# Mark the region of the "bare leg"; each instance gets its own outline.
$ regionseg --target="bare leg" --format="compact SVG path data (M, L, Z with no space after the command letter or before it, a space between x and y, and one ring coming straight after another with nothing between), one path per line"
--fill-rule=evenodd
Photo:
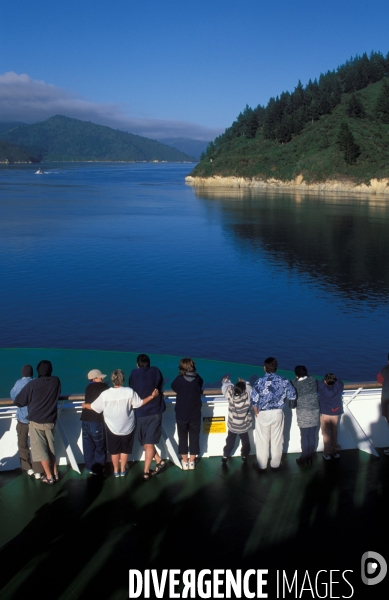
M162 461L162 457L159 454L156 448L155 449L155 453L154 458L157 465Z
M116 455L111 455L111 457L114 469L114 472L117 473L119 472L120 454L114 454Z
M128 460L128 454L121 453L120 455L121 471L123 472L125 471Z
M144 468L144 472L147 473L150 471L150 466L153 459L156 454L156 450L154 445L152 444L144 444L145 457Z
M190 455L190 462L194 462L196 457L196 455Z
M54 476L57 475L58 471L57 467L56 458L54 454L49 451L50 460L50 464L51 463Z
M41 463L47 479L51 479L52 477L50 464L50 460L48 459L44 460L42 460Z

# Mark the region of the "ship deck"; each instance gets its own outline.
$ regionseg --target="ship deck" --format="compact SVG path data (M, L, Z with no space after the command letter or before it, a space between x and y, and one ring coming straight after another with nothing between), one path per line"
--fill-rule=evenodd
M60 467L60 481L50 487L17 471L0 473L0 505L2 526L0 532L0 595L2 599L30 597L32 592L40 590L49 597L63 600L99 598L106 600L129 598L128 569L234 569L269 569L269 598L279 597L272 593L276 569L299 572L325 570L353 571L348 577L354 588L353 598L366 597L366 585L359 590L361 556L368 550L379 552L388 560L386 535L384 531L389 502L389 459L378 449L380 458L355 450L345 450L339 460L324 461L318 453L311 467L297 467L295 454L285 455L280 469L260 474L255 468L255 456L250 456L246 464L234 457L224 467L219 457L202 458L194 471L184 472L172 465L146 483L142 480L143 462L130 463L130 471L126 477L115 479L109 471L100 478L74 472L68 467ZM384 583L369 587L369 598L382 597ZM302 597L315 598L308 590Z

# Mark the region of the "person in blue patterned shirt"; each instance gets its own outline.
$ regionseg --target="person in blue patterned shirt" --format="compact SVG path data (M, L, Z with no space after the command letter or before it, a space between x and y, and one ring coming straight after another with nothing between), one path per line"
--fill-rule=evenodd
M290 381L276 374L278 366L277 359L270 357L264 361L264 366L265 376L257 380L254 385L251 395L251 402L255 415L255 431L256 453L259 470L266 470L270 453L271 457L270 466L274 469L280 468L283 446L284 418L283 407L286 399L291 400L296 399L296 392Z

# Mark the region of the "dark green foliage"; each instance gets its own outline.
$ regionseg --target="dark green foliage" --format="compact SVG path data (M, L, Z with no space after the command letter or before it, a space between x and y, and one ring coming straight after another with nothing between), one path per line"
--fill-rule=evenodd
M375 113L378 118L384 123L389 123L389 83L387 79L385 79L380 92L377 98L375 109Z
M356 93L352 93L348 101L346 111L348 116L354 118L364 118L366 115L366 113L362 103Z
M319 80L309 81L304 89L300 80L293 92L284 92L279 96L270 99L266 107L259 106L252 110L248 105L234 123L220 136L215 141L218 148L239 137L250 139L259 137L284 143L290 142L293 136L299 135L307 123L317 121L321 116L330 114L339 105L343 93L353 93L381 80L385 75L389 75L389 54L385 57L380 53L372 52L369 58L366 53L349 60L335 70L320 75ZM362 118L365 112L362 105L349 109L355 113L349 116Z
M33 146L41 148L46 161L150 161L154 160L175 161L193 161L190 157L176 149L146 138L106 127L62 116L55 116L43 122L16 128L4 133L1 137L10 142L29 147Z
M37 152L34 152L29 149L25 149L21 147L7 142L0 139L0 163L12 164L17 163L35 163L40 162L40 158Z
M360 147L355 143L355 139L350 128L347 123L342 123L337 137L337 143L344 154L344 158L347 163L351 165L355 163L357 159L360 154Z

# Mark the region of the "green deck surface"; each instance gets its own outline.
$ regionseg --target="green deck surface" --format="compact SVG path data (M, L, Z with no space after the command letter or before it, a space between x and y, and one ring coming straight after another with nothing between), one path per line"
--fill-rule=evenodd
M312 467L299 468L294 461L297 455L287 454L279 470L259 474L254 467L256 457L250 456L247 465L238 458L230 459L225 467L218 457L200 459L195 471L184 472L172 465L148 482L142 481L143 463L131 463L129 475L115 480L110 471L100 478L74 472L67 467L60 467L61 481L50 487L19 472L0 474L0 565L0 596L2 600L10 598L31 598L33 591L55 599L128 599L128 569L166 568L185 569L269 569L268 586L269 598L277 598L274 584L277 569L292 573L296 568L301 577L308 568L314 575L318 569L351 570L348 576L354 590L352 598L382 598L387 595L389 576L378 586L363 586L360 577L361 554L369 550L381 553L388 561L386 520L389 504L389 459L381 454L379 459L356 450L342 452L341 460L326 462L317 454ZM351 587L339 587L333 593L334 598L338 590L349 596ZM312 593L305 591L301 598L313 598Z

